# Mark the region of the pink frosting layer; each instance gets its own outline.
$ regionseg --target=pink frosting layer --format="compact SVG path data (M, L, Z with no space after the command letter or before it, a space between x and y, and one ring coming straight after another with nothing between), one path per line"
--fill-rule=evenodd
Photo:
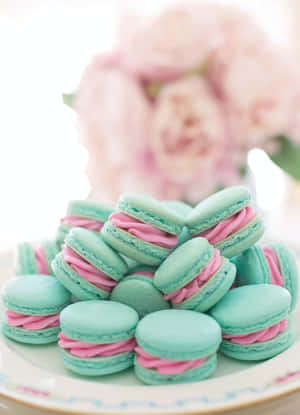
M83 358L87 358L99 356L105 357L106 356L111 356L122 353L134 350L136 346L136 341L134 337L128 340L113 343L105 344L95 344L74 340L69 338L60 331L58 344L61 348L68 349L71 354L75 356Z
M160 373L166 375L174 375L185 371L202 365L207 359L206 357L199 359L190 360L184 361L177 361L164 359L152 356L146 352L138 346L135 349L137 356L137 360L139 364L143 367L147 369L157 370Z
M38 273L41 274L49 274L49 268L45 252L43 246L39 246L34 250L35 258L37 263Z
M109 219L111 223L117 227L122 229L137 237L138 238L150 243L166 248L171 249L176 245L178 240L177 236L172 235L153 226L143 222L137 219L127 215L121 212L117 212L110 215Z
M215 249L214 257L210 261L202 271L191 281L183 287L176 291L168 294L163 295L165 300L171 300L173 304L177 304L182 302L197 293L202 286L218 271L220 267L222 262L222 258L218 249Z
M10 326L19 327L30 330L38 330L43 329L49 327L54 327L59 325L59 313L53 315L43 316L38 316L26 315L15 312L16 311L6 310L6 321Z
M272 339L287 328L288 318L287 318L282 321L266 329L253 333L242 335L228 335L224 334L222 338L227 339L234 343L245 345L252 344L258 342L262 342L267 341Z
M281 276L281 271L279 262L276 254L274 250L268 247L263 247L262 249L264 253L268 263L271 276L271 280L272 284L284 287L284 280L282 274Z
M230 217L222 221L216 225L209 229L202 232L198 235L207 239L213 245L225 239L229 236L233 234L238 231L245 226L254 218L255 214L254 210L249 205L237 213Z
M81 227L85 228L89 230L98 231L100 231L103 226L103 223L99 221L91 219L81 217L73 216L66 216L60 220L61 223L75 227Z
M151 278L155 277L154 276L154 273L153 273L149 271L143 270L139 270L141 271L134 271L136 272L129 274L132 275L142 275L147 276Z
M64 259L80 276L88 281L94 285L105 291L110 292L117 282L112 279L111 278L88 262L67 245L65 244L62 251L62 255Z

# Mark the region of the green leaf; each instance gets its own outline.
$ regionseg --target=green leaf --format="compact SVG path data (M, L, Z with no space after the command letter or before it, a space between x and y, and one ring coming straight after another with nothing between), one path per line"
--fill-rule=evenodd
M295 179L300 181L300 146L295 146L288 138L284 136L279 136L278 140L280 144L280 148L279 152L270 156L271 160L287 173Z
M68 94L64 94L62 95L63 101L63 103L73 109L74 107L74 103L75 95L74 93L70 93Z

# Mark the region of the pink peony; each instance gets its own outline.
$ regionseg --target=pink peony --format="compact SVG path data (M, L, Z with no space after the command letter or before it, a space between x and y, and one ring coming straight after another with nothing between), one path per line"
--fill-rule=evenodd
M154 109L152 123L150 144L157 164L163 174L172 181L180 184L192 182L196 178L201 179L204 174L211 173L216 167L226 147L229 137L226 137L225 122L221 108L211 89L208 84L203 78L190 77L169 84L161 91Z
M217 26L217 18L214 7L206 4L198 5L183 4L173 8L168 8L161 14L152 18L131 17L125 16L121 21L120 27L121 64L127 71L142 79L149 81L167 81L176 79L184 72L205 65L211 53L222 41L219 30L215 30Z

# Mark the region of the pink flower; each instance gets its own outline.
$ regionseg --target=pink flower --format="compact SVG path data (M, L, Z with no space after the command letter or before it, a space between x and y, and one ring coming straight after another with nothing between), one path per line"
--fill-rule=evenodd
M134 16L126 16L121 20L120 31L121 53L120 57L122 66L129 72L140 78L150 81L169 81L177 78L184 72L204 65L211 53L222 41L219 31L215 30L217 23L216 9L207 4L197 5L182 4L176 7L166 9L163 13L152 18L145 18Z
M223 41L223 47L216 49L211 57L208 77L213 83L226 108L228 118L236 144L243 153L254 147L260 147L272 152L275 148L274 137L286 131L292 108L295 93L291 75L291 60L281 54L280 48L275 48L268 37L249 15L233 13L231 8L228 8L222 19Z
M150 144L157 164L162 173L173 182L181 184L197 181L202 181L203 177L213 173L228 143L229 137L226 137L225 122L221 108L206 81L201 78L190 77L185 79L171 83L164 88L159 95L154 109L151 133L152 138Z

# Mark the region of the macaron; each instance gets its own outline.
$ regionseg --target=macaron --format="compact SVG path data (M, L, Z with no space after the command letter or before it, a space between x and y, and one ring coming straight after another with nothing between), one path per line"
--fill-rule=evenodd
M125 304L135 309L139 316L141 318L150 313L161 310L170 308L170 303L163 298L163 294L154 286L153 281L154 272L147 270L143 270L143 266L141 270L127 276L120 281L112 291L111 296L111 300Z
M278 242L273 242L261 246L255 245L244 252L239 256L235 258L235 262L237 269L237 275L236 284L239 286L255 284L271 284L278 285L287 289L291 295L291 311L295 308L298 300L299 282L299 275L298 268L295 257L289 248L285 244Z
M251 195L248 189L243 186L233 186L220 191L212 195L198 204L188 216L186 220L186 225L193 237L200 236L205 238L213 245L220 250L221 254L229 258L240 254L258 241L263 234L264 228L262 220L251 205Z
M184 224L184 221L182 217L166 207L160 202L149 196L140 194L126 193L121 196L117 205L116 211L110 215L109 219L102 228L101 233L106 242L119 252L132 259L140 263L151 265L159 265L169 254L176 245Z
M57 230L56 239L58 245L62 245L69 231L74 227L82 227L86 229L98 232L100 231L104 223L108 218L110 214L114 211L114 206L104 203L96 201L90 200L73 200L68 203L67 209L66 216L60 220L60 225Z
M132 309L126 305L110 301L102 301L92 300L90 301L82 301L71 305L65 308L60 316L61 331L58 344L61 349L63 362L66 368L80 375L97 376L119 372L133 365L134 349L136 345L135 336L135 332L138 319L137 313Z
M291 300L290 293L284 288L278 286L267 284L256 284L236 288L230 291L210 310L210 315L221 325L223 339L220 350L226 356L237 359L253 361L267 359L272 357L282 352L291 346L294 340L294 331L290 321L288 321L288 316Z
M193 310L202 312L206 311L213 306L223 297L233 284L236 273L236 267L226 258L221 256L220 251L212 246L205 238L197 237L186 242L173 251L157 270L153 281L155 286L164 293L164 298L172 303L173 307L183 309Z
M70 302L71 295L60 283L57 279L47 275L35 275L31 274L17 277L10 280L4 285L2 293L2 300L7 309L3 315L1 328L4 335L11 339L21 343L38 344L44 344L57 341L57 337L60 331L59 322L59 314Z
M56 276L59 280L77 299L82 300L104 299L108 298L112 289L127 271L127 265L123 258L107 244L103 240L99 232L95 232L82 228L74 227L67 236L62 250L56 257L52 263L52 267Z
M221 330L217 322L209 316L201 313L187 310L164 310L149 314L140 321L137 327L136 336L137 346L135 350L136 354L134 365L134 369L137 377L145 383L154 385L184 382L195 382L206 378L212 374L216 368L217 360L216 353L221 342Z
M49 240L44 240L40 245L34 246L27 242L20 243L17 247L17 253L15 261L15 271L17 275L38 274L48 275L53 274L51 266L51 262L55 257L58 252L57 244L53 241Z
M173 200L169 200L163 202L165 206L174 211L178 214L182 216L185 222L186 218L193 208L185 202ZM184 226L181 233L178 238L178 241L177 246L178 246L185 242L191 238L191 236L187 227L185 226Z

